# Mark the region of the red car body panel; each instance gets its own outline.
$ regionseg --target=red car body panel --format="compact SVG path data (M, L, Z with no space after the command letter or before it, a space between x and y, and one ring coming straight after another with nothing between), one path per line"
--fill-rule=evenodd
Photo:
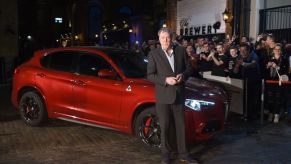
M21 93L27 88L33 88L40 93L45 103L49 118L57 118L73 120L87 124L99 126L113 129L128 133L133 133L133 126L135 114L145 106L154 106L155 101L154 90L154 85L150 82L144 79L135 79L127 78L114 62L110 58L104 51L93 48L78 47L78 48L71 47L69 48L58 48L39 51L35 52L34 57L30 60L16 69L14 75L13 84L12 101L15 107L18 107ZM62 51L78 51L87 52L98 55L105 59L116 71L122 80L115 80L105 79L65 72L57 71L45 68L40 63L40 59L44 56L53 52ZM215 95L210 99L215 102L215 107L201 111L194 111L185 106L186 130L188 141L203 140L208 139L217 133L223 130L224 126L224 114L223 110L225 105L226 97L222 95ZM188 88L187 96L197 93L194 98L200 98L206 101L209 98L201 96L202 93L207 93L215 90L210 88L207 83L201 85L197 83L189 84L186 89ZM210 132L205 131L205 127L212 123L213 121L219 127L216 131Z

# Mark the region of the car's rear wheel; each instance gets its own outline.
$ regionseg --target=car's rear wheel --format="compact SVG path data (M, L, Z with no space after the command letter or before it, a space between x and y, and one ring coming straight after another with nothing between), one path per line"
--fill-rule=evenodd
M157 115L154 107L149 107L151 108L147 108L140 113L137 117L135 121L135 133L139 140L147 147L151 148L156 149L160 148L161 143L161 139L160 136L161 132L159 123Z
M47 112L44 104L41 97L36 93L32 91L28 92L27 92L22 95L20 100L19 107L20 115L22 119L27 125L34 126L38 126L45 122L47 119Z

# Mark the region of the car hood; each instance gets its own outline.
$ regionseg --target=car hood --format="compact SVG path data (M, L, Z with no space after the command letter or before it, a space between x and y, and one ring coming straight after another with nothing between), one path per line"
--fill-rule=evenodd
M223 87L206 80L202 79L193 78L189 78L186 82L186 97L189 96L193 96L197 98L209 98L213 97L215 99L219 99L222 101L228 101L228 97L227 93Z
M192 78L192 77L187 80L185 85L186 87L186 97L193 97L202 99L205 98L218 99L223 102L228 101L228 97L227 93L223 87L206 80L202 79ZM147 87L154 89L154 84L146 79L129 79L129 83L140 86Z

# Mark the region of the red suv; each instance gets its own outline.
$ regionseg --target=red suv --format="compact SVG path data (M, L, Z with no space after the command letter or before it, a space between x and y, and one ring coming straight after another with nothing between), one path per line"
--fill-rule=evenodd
M15 107L19 110L21 117L25 123L31 126L36 126L41 124L48 118L55 118L78 123L116 130L128 133L135 133L140 140L147 145L154 147L160 147L160 132L159 123L155 111L154 85L150 82L146 80L146 68L147 60L144 56L125 50L109 48L83 47L67 47L36 51L32 59L15 69L13 83L12 101ZM188 141L203 140L211 138L216 133L223 130L224 126L224 111L227 101L227 96L223 89L207 81L191 78L186 82L185 116L187 137Z

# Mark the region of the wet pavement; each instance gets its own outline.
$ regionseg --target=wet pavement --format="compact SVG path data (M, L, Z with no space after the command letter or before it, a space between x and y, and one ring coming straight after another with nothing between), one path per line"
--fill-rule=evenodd
M51 120L42 127L28 127L21 121L18 115L11 105L10 100L10 85L6 86L0 85L0 163L133 163L160 163L161 156L159 151L151 151L142 146L134 136L118 132L66 122L58 120ZM191 145L190 149L193 156L198 158L201 163L263 163L261 164L270 163L291 163L291 124L287 119L283 120L278 124L266 123L262 125L257 122L248 123L242 120L239 115L232 114L229 121L227 122L225 131L210 141L197 143L198 144ZM174 164L181 163L175 159Z

